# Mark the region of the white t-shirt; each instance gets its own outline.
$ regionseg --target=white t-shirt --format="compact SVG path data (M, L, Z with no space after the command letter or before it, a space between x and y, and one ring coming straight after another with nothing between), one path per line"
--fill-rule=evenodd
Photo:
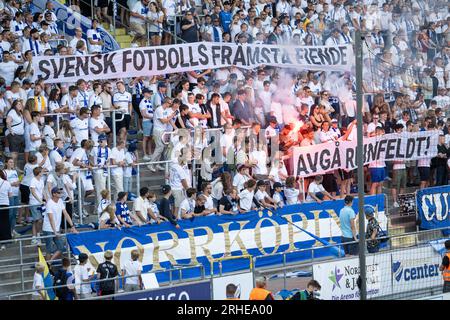
M171 108L167 108L165 109L161 106L154 111L154 130L162 131L171 130L168 128L172 126L169 124L165 124L160 121L160 119L165 119L169 117L172 113L173 112Z
M258 200L261 204L263 200L267 197L268 197L268 195L266 191L263 191L259 190L255 193L255 197L257 201Z
M178 219L182 219L182 210L184 210L186 214L193 213L194 211L195 205L195 201L192 199L185 199L181 202L178 214Z
M15 109L11 109L7 116L11 117L12 118L11 127L11 132L15 134L16 135L23 135L24 133L24 121L23 117L16 112ZM8 132L10 131L8 130L7 130Z
M244 189L244 185L249 179L248 177L239 173L238 173L234 176L233 181L233 186L237 188L238 192L242 191Z
M264 150L260 150L260 151L255 150L251 152L250 157L258 161L258 162L255 168L254 166L253 173L255 174L259 174L264 175L268 174L267 163L267 154Z
M146 17L149 10L147 6L146 8L142 3L142 2L138 0L134 5L131 10L133 13L137 13ZM130 23L143 24L145 23L145 20L142 19L137 17L134 17L130 15Z
M0 205L4 205L8 206L10 205L9 200L9 195L12 194L12 188L10 182L0 179L1 180L3 180L0 183Z
M44 289L44 282L43 277L40 273L36 273L35 271L33 279L33 289L38 289L36 288ZM37 291L33 291L32 295L35 296L40 296L40 293Z
M87 37L88 39L92 39L94 41L102 40L101 35L101 33L96 30L92 29L89 29L87 32ZM88 42L88 45L89 53L101 53L102 51L102 45L93 45Z
M42 166L43 169L47 169L49 172L53 169L48 155L46 159L46 160ZM40 164L43 160L44 159L42 154L39 152L38 152L35 154L37 159L37 163Z
M124 271L126 277L127 276L132 276L136 275L143 270L142 265L138 260L136 261L128 260L124 265L122 270ZM135 285L139 284L139 278L137 277L127 277L129 278L125 278L125 283Z
M75 137L77 142L77 146L81 145L82 140L89 139L89 120L88 118L84 119L83 120L77 117L78 118L76 118L70 122L70 124L74 131Z
M318 185L314 180L313 182L311 182L308 188L308 194L306 198L306 202L313 202L314 200L310 195L309 193L316 193L325 191L325 190L322 184Z
M32 122L29 128L30 132L30 139L33 135L36 137L41 137L42 139L41 133L38 126L35 122ZM40 139L34 140L36 141L31 141L31 138L30 140L30 151L34 151L38 150L39 146L42 144L42 140Z
M89 163L89 159L86 150L80 147L80 148L75 149L70 159L70 163L73 164L75 159L85 164L87 164ZM86 176L87 171L84 170L80 172L80 175L84 177Z
M140 196L135 199L133 204L133 208L135 212L139 211L144 218L149 219L149 217L147 217L148 213L148 209L150 206L148 199L144 199Z
M284 191L284 192L286 199L286 204L290 205L292 204L296 204L300 201L298 201L298 197L300 192L298 189L292 188L286 188Z
M7 62L1 62L0 65L0 73L5 80L5 84L8 86L10 86L12 84L10 83L14 81L14 75L18 67L18 66L14 61L11 61Z
M79 264L74 267L74 273L77 293L82 294L87 294L91 293L91 285L88 283L83 283L82 280L88 280L89 278L89 272L88 268L90 268L86 265L81 265Z
M40 205L43 198L44 184L43 178L39 179L41 180L36 179L36 177L31 178L30 187L30 193L32 188L33 189L34 189L36 196L37 194L38 199L35 198L31 192L30 194L30 200L29 204L32 205Z
M99 134L95 131L96 128L100 128L99 129L107 127L107 125L105 121L101 119L102 118L96 119L91 117L89 120L89 131L91 136L91 140L94 142L94 146L98 146L98 138Z
M54 141L56 137L56 136L55 132L51 126L47 125L45 125L43 130L43 134L45 142L50 150L54 148Z
M241 209L246 210L244 211L249 211L252 209L253 205L253 198L254 194L253 190L251 193L249 190L246 189L239 193L239 201Z
M46 211L44 215L43 224L42 230L48 232L54 232L54 230L52 229L49 217L49 214L52 213L54 224L57 233L58 231L59 233L62 218L63 210L65 209L65 205L63 201L60 199L56 202L51 199L51 198L47 200L46 207Z
M11 169L13 170L7 169L5 169L6 176L9 183L13 183L19 181L18 173L17 170ZM19 194L19 187L12 187L11 185L12 190L12 192L11 190L13 196L18 196ZM9 203L8 204L9 206Z
M114 93L113 98L113 105L118 106L119 106L118 112L120 112L124 114L129 114L129 110L128 106L132 101L132 97L130 93L126 91L122 92L124 93L118 92Z
M116 147L111 150L111 152L110 159L114 160L116 163L116 165L120 162L125 160L125 149L118 150L118 148ZM121 167L111 168L111 174L114 175L123 175L123 170Z
M182 180L185 179L189 186L189 184L190 180L188 176L189 168L188 170L187 166L183 167L179 164L178 163L174 163L170 166L169 175L169 185L171 186L172 190L181 190L183 189Z

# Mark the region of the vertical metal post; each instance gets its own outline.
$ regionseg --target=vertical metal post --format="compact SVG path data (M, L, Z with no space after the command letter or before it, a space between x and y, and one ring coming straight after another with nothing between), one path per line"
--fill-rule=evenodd
M169 182L168 178L169 174L169 162L166 162L165 165L165 183L168 184Z
M107 184L108 190L112 191L111 190L111 168L109 164L108 165L108 177Z
M19 247L20 259L20 263L21 281L22 291L26 290L25 289L24 282L23 263L23 252L22 241L23 240L19 239Z
M364 177L363 144L363 102L362 85L363 75L362 70L363 66L362 35L360 30L356 31L355 47L356 53L355 52L356 64L356 83L357 105L357 158L358 194L358 208L359 228L358 232L359 236L359 261L361 282L360 295L361 300L367 300L366 277L366 267L365 244L365 233L364 198Z
M81 185L81 170L80 172L79 170L77 179L78 181L78 210L80 222L81 225L83 222L83 218L82 201L82 190L83 192Z
M95 9L94 4L94 0L91 0L90 5L91 3L91 20L95 19L94 18L95 11L94 7Z
M117 9L117 4L116 0L113 0L113 15L112 20L113 30L114 28L113 33L115 39L117 35L116 34L116 25Z
M284 287L282 288L286 289L287 282L286 275L286 255L287 254L283 253L283 266L284 282Z
M116 131L116 110L112 110L112 123L113 131L112 129L113 133L113 147L116 147L117 142Z
M141 189L140 184L140 164L138 164L137 167L136 172L137 170L136 181L136 185L137 191L136 189L136 194L139 198L140 194L140 187Z

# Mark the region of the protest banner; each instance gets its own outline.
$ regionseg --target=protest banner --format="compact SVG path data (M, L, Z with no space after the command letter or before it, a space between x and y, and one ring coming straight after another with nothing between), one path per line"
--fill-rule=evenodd
M114 253L114 263L119 267L129 260L131 250L136 249L140 252L144 272L155 272L159 282L167 280L168 276L164 272L167 268L183 265L202 265L206 275L210 274L212 269L215 274L219 273L219 261L225 257L238 256L268 256L258 262L258 266L278 264L282 256L272 256L273 253L292 253L291 261L299 261L312 258L311 251L303 251L298 254L297 250L339 243L341 234L339 223L339 214L344 205L343 200L321 202L286 206L273 212L267 210L261 211L252 211L245 214L201 217L178 221L182 229L176 229L169 222L164 222L159 225L148 225L137 227L72 234L66 236L72 252L77 255L83 252L89 255L89 260L94 269L103 259L103 252L111 249ZM384 231L387 227L387 220L385 214L385 195L365 197L365 204L373 206L376 210L376 217ZM224 273L243 270L249 267L249 259L243 259L223 264L222 269ZM337 245L314 251L314 257L327 256L335 256ZM183 271L183 279L200 275L199 270L191 269ZM353 206L357 210L357 200ZM173 279L177 276L174 272Z
M422 132L405 132L398 134L389 134L368 138L364 138L364 143L363 152L365 165L378 160L384 161L403 160L417 160L425 157L430 159L437 155L438 133L435 131L426 131ZM357 166L356 156L357 140L343 141L328 142L305 147L297 147L293 148L294 175L305 177L321 174L338 169L354 170Z
M308 47L310 46L289 46L248 44L245 45L203 42L195 43L165 46L125 49L98 55L76 56L41 56L33 58L33 67L35 71L35 79L42 78L48 83L65 82L74 82L79 79L92 80L124 78L156 75L234 66L246 69L253 69L261 65L289 68L330 71L350 71L353 63L353 51L351 45Z

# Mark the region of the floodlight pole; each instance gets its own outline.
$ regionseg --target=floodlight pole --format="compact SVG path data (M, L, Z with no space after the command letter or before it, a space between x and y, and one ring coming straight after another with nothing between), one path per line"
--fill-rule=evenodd
M363 148L363 104L362 81L363 74L362 71L363 66L362 35L359 29L355 31L355 43L356 75L357 114L357 162L358 196L359 240L359 260L361 284L360 293L360 300L367 300L366 275L366 256L365 251L366 247L365 238L365 225L364 202L364 171Z

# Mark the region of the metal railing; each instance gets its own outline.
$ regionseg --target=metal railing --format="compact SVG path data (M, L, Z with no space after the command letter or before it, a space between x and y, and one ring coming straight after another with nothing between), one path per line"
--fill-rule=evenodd
M93 279L86 281L62 285L56 286L48 286L38 291L44 291L51 290L62 288L74 289L78 291L77 287L82 286L90 286L105 282L111 281L115 281L115 292L120 294L121 290L120 288L122 284L126 283L126 279L136 278L143 275L147 274L170 273L170 278L169 283L165 286L170 286L174 283L172 275L175 272L179 274L179 278L178 283L182 283L183 279L182 275L184 270L195 268L200 268L200 280L204 280L205 278L204 266L200 264L195 264L193 265L181 266L175 267L168 269L151 272L142 273L141 275L132 275L122 276L120 275L112 278L102 279ZM9 300L22 296L29 295L39 290L33 289L24 289L21 291L0 295L0 299L6 298ZM96 297L95 296L82 299L77 300L87 300L96 299ZM118 270L119 274L121 273L121 270ZM138 291L146 290L144 288ZM97 297L100 299L103 297Z

